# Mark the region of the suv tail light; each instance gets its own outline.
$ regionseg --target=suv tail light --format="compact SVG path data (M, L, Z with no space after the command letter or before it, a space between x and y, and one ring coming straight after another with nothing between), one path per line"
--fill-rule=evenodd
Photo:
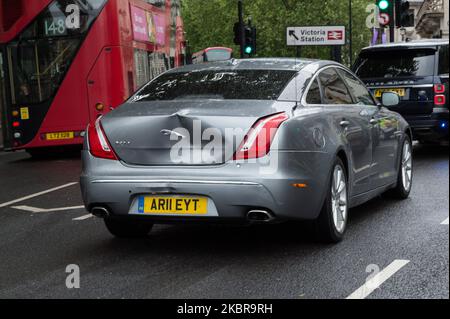
M114 160L119 160L111 147L101 126L100 119L102 118L98 118L95 123L88 126L88 132L89 150L92 155L99 158Z
M445 93L445 85L441 84L438 84L434 85L434 92L437 94L441 94Z
M446 103L446 99L445 95L435 95L434 100L434 104L437 105L445 105Z
M446 90L445 85L443 84L435 84L434 87L434 91L435 95L434 100L434 104L438 106L441 106L446 104L446 97L444 94Z
M255 123L245 137L234 156L233 159L238 160L264 157L269 153L271 144L276 133L281 124L288 119L287 114L283 112L260 119Z

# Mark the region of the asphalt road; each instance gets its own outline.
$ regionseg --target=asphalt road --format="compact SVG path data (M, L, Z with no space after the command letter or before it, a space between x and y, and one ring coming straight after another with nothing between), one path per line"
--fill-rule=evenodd
M350 211L349 226L345 241L337 245L325 245L313 242L302 225L282 225L243 227L207 226L155 226L148 240L116 240L106 230L102 221L90 216L83 208L78 184L67 184L77 182L80 171L80 158L33 160L25 153L0 153L0 298L347 298L365 284L368 277L378 281L367 298L449 298L449 160L448 147L425 147L415 146L415 178L411 198L401 202L381 197ZM66 267L71 264L78 265L80 270L80 289L66 288ZM47 193L41 193L60 186L65 186Z

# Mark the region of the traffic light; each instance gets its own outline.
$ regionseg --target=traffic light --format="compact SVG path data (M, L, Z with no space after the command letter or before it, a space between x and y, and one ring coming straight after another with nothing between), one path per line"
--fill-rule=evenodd
M380 15L386 15L386 13L389 17L389 21L393 21L394 15L393 17L394 9L394 1L396 0L378 0L376 1L379 11Z
M378 8L379 6L380 12L383 12L388 13L388 11L391 5L391 1L387 0L378 0L377 3Z
M244 50L245 54L249 55L250 56L255 54L256 52L256 29L255 27L245 26L245 37Z
M414 26L414 14L410 9L410 2L405 0L398 0L396 3L396 26L399 27L410 27Z
M240 32L240 23L238 22L234 24L234 29L233 27L234 35L234 44L239 45L240 45L241 41Z
M394 14L395 0L376 0L377 8L378 6L379 16L379 21L382 26L388 26L389 28L389 42L394 42L395 40L395 23L394 18L395 18Z

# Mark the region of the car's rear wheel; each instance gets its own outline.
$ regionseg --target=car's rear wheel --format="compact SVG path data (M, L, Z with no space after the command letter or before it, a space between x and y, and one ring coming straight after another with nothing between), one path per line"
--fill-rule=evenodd
M118 238L140 238L147 237L153 226L153 223L135 221L115 219L111 218L105 218L104 220L106 227L111 234Z
M326 199L318 219L315 222L316 235L319 240L330 243L336 243L342 240L343 237L346 230L348 215L348 199L347 176L344 164L341 159L337 158L335 161L330 178L328 188Z
M400 199L404 199L408 198L411 191L413 178L413 163L412 144L410 138L406 136L403 142L402 147L401 157L399 169L398 174L396 187L389 191L388 194L396 198Z

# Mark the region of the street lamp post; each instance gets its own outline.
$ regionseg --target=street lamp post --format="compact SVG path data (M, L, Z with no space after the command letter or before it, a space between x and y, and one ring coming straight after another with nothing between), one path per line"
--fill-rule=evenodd
M352 0L349 0L349 59L350 67L352 66L353 62L353 48L352 39L353 41L352 32Z
M242 0L239 0L238 3L238 11L239 19L240 39L240 56L242 60L245 56L244 53L245 33L245 28L243 16L243 4Z

